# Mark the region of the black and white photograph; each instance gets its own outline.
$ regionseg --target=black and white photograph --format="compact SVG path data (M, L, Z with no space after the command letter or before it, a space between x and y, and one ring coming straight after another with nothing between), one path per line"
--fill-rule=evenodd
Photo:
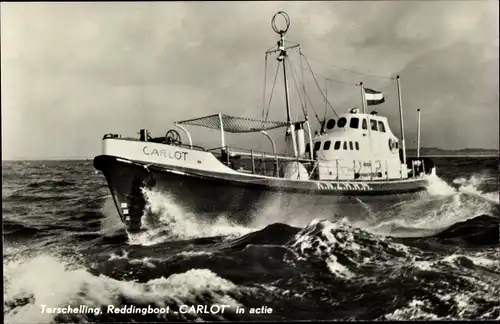
M499 2L494 0L458 1L220 1L4 2L0 3L3 272L5 323L143 323L257 321L500 321Z

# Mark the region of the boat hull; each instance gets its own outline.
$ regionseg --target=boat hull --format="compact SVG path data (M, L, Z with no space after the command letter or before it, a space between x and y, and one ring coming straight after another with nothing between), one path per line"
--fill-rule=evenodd
M201 217L214 217L224 214L233 221L243 224L248 224L268 207L273 206L274 212L282 214L295 213L307 218L307 214L315 213L315 217L323 217L355 215L362 217L368 213L371 208L386 208L406 199L410 196L425 191L427 183L425 179L390 181L354 182L338 181L303 181L214 172L131 160L102 154L94 159L94 167L102 171L106 178L119 214L129 231L137 231L141 229L141 220L147 204L143 189L157 190L167 194L187 211L192 212Z

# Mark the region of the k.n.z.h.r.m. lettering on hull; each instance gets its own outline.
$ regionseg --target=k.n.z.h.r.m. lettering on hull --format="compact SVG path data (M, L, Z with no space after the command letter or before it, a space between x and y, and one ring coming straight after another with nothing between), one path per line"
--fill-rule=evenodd
M159 156L167 158L176 160L185 161L188 154L188 152L176 151L172 151L163 149L157 150L159 149L151 149L147 146L143 146L143 152L145 155L152 156Z
M317 188L321 190L345 190L362 191L366 191L373 190L373 188L367 184L365 183L361 183L339 182L319 182L317 183L316 184Z

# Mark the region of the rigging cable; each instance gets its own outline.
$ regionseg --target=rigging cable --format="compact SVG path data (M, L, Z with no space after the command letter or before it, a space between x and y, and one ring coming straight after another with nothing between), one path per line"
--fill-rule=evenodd
M301 105L304 116L307 117L307 112L302 102L302 98L298 87L298 83L295 76L293 67L290 59L288 59L288 64L290 67L290 74L292 75L292 79L295 86L296 91L297 89L297 94L299 98L299 101Z
M337 117L338 118L339 116L335 110L328 101L324 95L323 92L320 87L315 76L314 72L313 72L311 67L306 57L302 54L307 64L315 82L321 94L328 104L328 105L332 110Z
M326 78L325 79L325 89L326 97L326 101L328 101L328 93L327 91L328 87L328 80L330 79ZM325 102L324 119L325 120L326 120L327 110L327 103Z
M321 120L320 120L318 115L315 109L314 110L314 106L307 92L304 92L305 96L305 99L306 97L308 101L315 114L316 117L320 125L321 125ZM292 68L293 70L293 66L292 64ZM337 116L338 118L338 115Z
M316 72L315 75L324 79L326 79L330 82L332 82L342 84L354 86L359 86L359 84L353 83L332 79ZM306 67L303 67L303 69L306 69ZM308 68L307 70L309 70Z
M304 106L307 113L307 103L304 93L305 95L305 90L304 73L302 61L302 57L303 56L299 55L299 61L301 70L301 74L302 82L301 80L303 90L304 102ZM299 46L298 51L299 49L299 54L301 54L301 49ZM306 117L307 119L307 116Z
M265 116L265 121L269 120L268 119L269 112L270 110L270 106L276 83L279 70L281 65L279 64L278 63L275 76L272 89L271 90L270 98L269 99L269 103L267 109L266 118Z
M314 112L315 116L320 124L321 124L321 121L308 96L306 91L304 91L304 100L306 103L306 95L309 100L310 104L310 105ZM290 58L289 59L289 64L291 68L292 76L294 80L294 82L297 82L295 76L295 74L297 74ZM305 85L303 82L303 87L305 90ZM298 89L297 88L297 92L300 93ZM305 108L303 105L303 110L305 110ZM305 114L308 112L306 111L303 113ZM298 88L297 85L296 87Z
M262 118L260 119L264 120L264 116L266 107L265 104L266 100L266 96L267 78L267 67L268 59L268 55L266 52L265 61L265 67L264 80L263 93L263 97L262 114Z
M353 73L361 75L374 77L382 79L395 79L395 78L387 76L383 76L374 74L361 72L356 70L349 69L340 67L335 65L329 64L318 59L312 58L314 57L309 57L310 59L326 65L331 67L337 69Z

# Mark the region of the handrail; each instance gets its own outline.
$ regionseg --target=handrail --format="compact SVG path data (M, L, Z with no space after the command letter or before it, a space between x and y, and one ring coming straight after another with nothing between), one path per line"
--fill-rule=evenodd
M175 121L174 125L184 131L184 132L187 136L189 140L190 149L191 148L193 147L191 135L190 134L187 130L187 129L180 125L176 122Z
M301 158L297 158L288 156L272 155L263 152L259 152L251 150L248 150L252 152L250 153L242 151L237 151L233 149L233 150L228 151L232 154L230 155L235 154L243 156L249 156L260 157L270 159L277 159L285 161L295 161L309 163L315 162L317 160L312 160Z
M264 132L263 130L259 132L263 134L270 140L272 147L274 156L275 154L276 156L276 148L275 143L271 136L265 131Z

